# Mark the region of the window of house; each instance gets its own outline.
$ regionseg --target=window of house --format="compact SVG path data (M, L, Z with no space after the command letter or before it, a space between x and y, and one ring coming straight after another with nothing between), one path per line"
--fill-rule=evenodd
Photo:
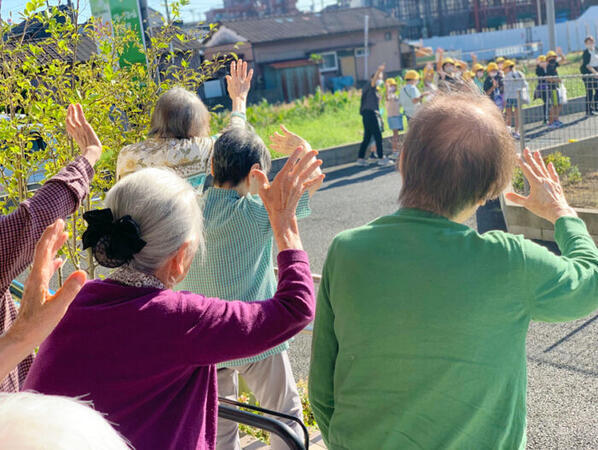
M336 52L326 52L321 54L322 59L319 65L321 72L329 71L333 71L338 69L337 55Z
M366 53L364 48L362 47L355 49L355 56L357 57L361 57L365 56ZM367 54L369 55L369 48Z
M224 95L222 88L222 84L220 78L215 80L209 80L204 82L203 85L204 90L204 94L207 99L221 97Z

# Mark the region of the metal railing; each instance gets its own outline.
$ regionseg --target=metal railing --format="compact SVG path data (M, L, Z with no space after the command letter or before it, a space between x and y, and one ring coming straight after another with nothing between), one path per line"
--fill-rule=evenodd
M525 78L529 86L527 92L531 103L525 104L525 93L519 89L519 96L510 124L519 135L521 148L527 147L533 150L538 150L574 142L583 139L598 136L598 77L584 74L559 76L558 80L548 77L531 77ZM520 81L505 80L505 91L509 90L509 83L517 83L520 87ZM505 104L505 117L507 108Z
M307 428L301 420L296 417L252 405L247 404L221 397L219 397L219 417L261 429L276 434L292 450L309 450L309 433ZM294 422L300 426L303 432L304 442L302 443L297 435L285 424L277 420L250 412L237 409L235 408L242 408Z

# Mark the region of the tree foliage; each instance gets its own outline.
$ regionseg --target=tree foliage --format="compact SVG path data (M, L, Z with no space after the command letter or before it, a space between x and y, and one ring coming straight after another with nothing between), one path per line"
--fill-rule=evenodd
M65 132L65 117L68 103L80 103L104 145L104 153L97 165L90 196L68 221L70 240L65 252L75 268L81 268L94 275L94 259L79 250L79 238L85 228L81 213L98 205L112 184L118 152L123 146L146 139L153 106L160 93L176 85L196 92L203 81L210 78L223 67L228 56L217 55L211 60L204 61L199 68L193 66L193 51L179 51L190 38L172 22L163 21L163 27L153 30L147 50L143 49L134 32L118 20L113 23L111 33L94 18L83 24L78 24L78 4L72 9L54 7L46 8L44 0L32 0L27 3L22 19L25 26L0 23L0 59L2 74L0 86L0 109L3 116L0 125L0 206L4 215L32 194L34 187L30 183L36 173L46 180L79 155L79 151ZM147 63L122 64L120 57L127 46L135 46L146 55ZM96 43L96 50L89 59L80 57L82 45L89 45L90 40ZM41 138L47 145L37 149Z

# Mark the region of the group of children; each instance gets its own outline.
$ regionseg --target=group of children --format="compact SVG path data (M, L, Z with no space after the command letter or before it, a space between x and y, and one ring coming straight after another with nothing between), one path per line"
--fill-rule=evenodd
M488 96L504 114L505 121L515 139L520 139L517 107L520 91L523 104L529 104L531 100L529 86L523 73L518 69L515 60L499 57L485 66L477 61L476 54L472 54L471 71L466 62L443 56L440 50L435 70L431 63L424 68L424 90L422 94L418 88L420 77L418 71L408 70L404 78L405 84L398 95L396 81L390 77L387 81L386 96L389 128L393 131L393 152L398 146L398 131L403 129L402 119L398 122L401 107L408 121L414 114L420 103L428 96L433 96L436 90L451 90L456 84L470 83L478 88L480 92ZM557 49L558 53L553 50L537 58L536 75L539 79L534 95L534 99L543 99L543 120L550 130L564 126L559 117L563 102L558 91L560 82L557 68L567 60L561 50Z

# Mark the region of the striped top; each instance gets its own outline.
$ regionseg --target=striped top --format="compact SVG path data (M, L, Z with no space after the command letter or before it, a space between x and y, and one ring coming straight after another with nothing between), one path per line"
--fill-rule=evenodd
M199 255L195 258L184 281L176 289L228 300L256 301L271 298L276 291L277 282L274 272L272 253L274 240L268 214L259 196L249 195L241 197L235 189L224 189L211 187L207 190L202 199L203 205L206 251L203 257ZM256 356L223 363L218 367L239 366L259 361L288 349L290 345L286 342ZM298 218L307 217L311 212L309 205L309 196L307 191L300 200L296 213Z

